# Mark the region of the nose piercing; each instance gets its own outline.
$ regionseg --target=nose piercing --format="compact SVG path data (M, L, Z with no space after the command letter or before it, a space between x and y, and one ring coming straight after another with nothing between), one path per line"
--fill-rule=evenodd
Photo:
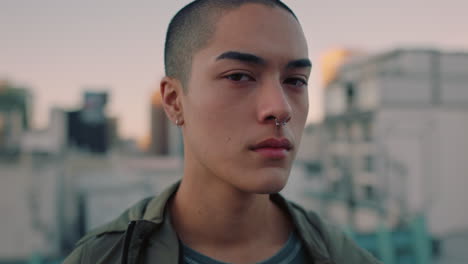
M278 118L275 118L275 125L278 127L283 126L287 125L285 124L290 120L288 119L282 121L279 121Z

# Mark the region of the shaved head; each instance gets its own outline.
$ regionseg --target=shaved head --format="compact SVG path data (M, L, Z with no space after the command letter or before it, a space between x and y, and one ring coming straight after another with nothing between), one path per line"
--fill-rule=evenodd
M297 21L297 18L290 8L278 0L196 0L187 5L183 8L172 18L167 31L164 54L165 72L167 76L177 79L181 82L185 90L190 77L192 60L195 53L208 45L215 32L217 22L222 15L245 4L253 3L260 4L274 8L281 8L285 10L293 16Z

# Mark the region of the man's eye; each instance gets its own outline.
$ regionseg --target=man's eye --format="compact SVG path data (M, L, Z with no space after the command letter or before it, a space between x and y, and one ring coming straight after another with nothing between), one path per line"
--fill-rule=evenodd
M233 81L252 81L253 79L253 78L246 74L242 73L235 73L233 74L227 75L226 78Z
M303 79L299 78L289 78L285 80L285 83L297 87L307 86L307 81Z

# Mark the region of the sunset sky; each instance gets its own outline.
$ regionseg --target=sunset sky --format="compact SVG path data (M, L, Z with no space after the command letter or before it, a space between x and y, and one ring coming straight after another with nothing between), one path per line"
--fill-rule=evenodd
M149 129L149 107L151 95L158 87L158 83L163 74L163 44L167 24L176 11L189 2L188 0L145 0L137 1L105 0L78 0L72 1L54 0L0 0L0 78L29 87L32 91L35 124L40 127L47 123L49 108L53 106L71 108L80 106L82 91L87 88L108 90L111 94L110 98L109 113L120 118L120 133L126 137L142 138L147 134ZM468 51L468 0L402 0L382 1L368 0L342 1L285 0L287 4L295 11L302 25L309 44L309 55L314 65L309 87L311 109L309 121L317 120L321 114L320 55L331 48L343 47L361 50L372 53L380 52L399 47L441 48L447 50Z

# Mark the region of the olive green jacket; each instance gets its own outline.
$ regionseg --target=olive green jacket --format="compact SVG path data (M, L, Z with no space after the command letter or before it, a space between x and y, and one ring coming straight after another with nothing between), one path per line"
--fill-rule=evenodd
M81 263L92 264L137 264L182 263L181 249L177 235L164 214L167 201L176 191L179 185L178 183L170 187L157 197L153 198L148 198L138 203L123 213L120 217L106 225L91 232L78 241L76 248L65 260L63 264L77 264ZM298 234L314 264L367 264L380 263L364 250L360 248L337 228L324 223L316 214L307 212L299 206L286 200L278 194L271 195L271 199L290 214Z

